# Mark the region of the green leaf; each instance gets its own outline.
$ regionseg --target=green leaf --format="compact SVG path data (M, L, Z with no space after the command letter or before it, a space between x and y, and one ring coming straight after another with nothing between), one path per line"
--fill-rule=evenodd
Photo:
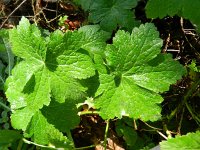
M91 5L93 0L74 0L74 2L82 6L83 9L87 11L87 9L88 11Z
M82 41L84 41L84 43L80 43L83 45L80 47L86 50L90 53L90 55L100 54L102 55L106 46L106 42L110 37L111 39L111 33L102 30L99 25L88 25L81 27L78 32L84 34Z
M164 141L160 143L161 147L162 150L176 150L191 149L195 150L200 149L200 140L199 142L200 136L200 132L198 131L195 133L189 133L186 135L181 136L177 136L176 138L169 139L166 141Z
M164 99L160 96L160 93L168 90L170 85L171 84L176 83L176 80L180 79L185 72L185 70L182 65L172 59L171 55L167 54L167 55L160 54L160 49L162 45L162 41L159 37L159 34L156 30L153 24L146 24L141 26L138 28L134 28L131 35L127 32L122 31L118 31L115 36L113 40L113 44L107 46L106 51L106 61L108 66L110 70L110 74L100 73L99 80L100 80L100 84L99 88L96 93L95 106L100 109L100 115L105 119L110 119L116 117L120 118L123 116L128 116L135 119L141 119L145 121L149 120L154 121L159 119L161 115L161 109L159 105Z
M21 139L22 137L22 133L21 135L18 131L12 130L0 130L0 146L4 144L6 144L14 142L17 140Z
M103 0L94 0L91 2L90 0L89 2L86 0L80 0L80 4L82 4L83 9L88 10L89 10L90 14L89 17L89 21L90 21L96 24L97 23L99 23L103 30L107 31L111 31L116 29L118 25L129 30L133 30L131 29L138 23L133 19L135 18L134 13L131 9L137 6L136 5L138 0L109 0L111 1Z
M16 127L14 128L25 130L31 119L34 114L35 113L45 105L49 105L51 99L50 98L50 83L48 71L47 69L41 68L41 70L37 70L37 74L36 72L35 75L33 75L27 84L26 84L24 92L23 90L24 99L27 104L24 108L17 110L12 114L11 119L13 127Z
M200 15L199 8L200 10L200 1L198 0L186 1L188 0L149 0L146 6L146 13L148 18L158 18L156 17L162 18L168 15L171 16L178 15L185 18L185 19L189 19L192 23L197 25L197 29L200 30L200 23L199 19Z
M118 120L116 123L116 131L118 135L118 136L122 136L123 138L126 142L127 146L131 147L135 145L135 141L136 142L138 137L137 133L134 129L129 126L125 125L122 120Z
M41 111L43 115L47 120L47 121L55 126L55 128L59 129L61 131L66 133L67 132L74 128L80 121L80 119L78 115L78 111L76 107L76 104L81 100L69 100L63 103L59 103L54 100L52 100L49 106L45 106Z
M75 106L78 108L84 105L87 105L87 108L88 110L94 107L94 103L93 98L88 98L83 102L85 103L79 103Z
M13 127L17 129L21 129L26 132L29 130L36 141L40 141L40 136L38 131L42 131L43 125L36 127L35 121L42 116L41 124L52 124L46 130L50 131L51 128L55 127L56 133L60 135L54 138L51 135L50 138L45 137L41 137L42 144L47 144L51 142L51 138L56 139L61 135L61 131L66 132L73 128L79 121L77 114L76 104L84 101L87 88L83 86L81 80L90 78L95 75L95 67L93 61L90 56L95 50L100 51L106 47L105 42L109 35L105 32L100 30L98 26L93 26L82 28L78 31L63 33L60 31L56 31L47 36L48 35L43 36L41 32L35 25L31 25L26 18L23 17L18 26L10 31L10 39L12 46L13 53L22 60L16 65L12 71L12 75L6 81L6 86L7 88L6 95L10 103L13 114L11 116L11 122ZM55 120L59 115L64 117L58 121ZM43 114L39 114L41 110Z
M196 60L192 60L191 64L187 67L189 67L191 71L198 72L200 72L200 66L197 66L196 64Z
M66 148L73 149L73 143L66 138L59 130L54 127L54 125L50 124L47 120L42 114L40 111L36 113L35 113L32 119L31 123L26 132L25 136L28 137L33 137L34 142L38 144L43 144L43 145L47 144L49 145L53 145L56 147L62 147Z

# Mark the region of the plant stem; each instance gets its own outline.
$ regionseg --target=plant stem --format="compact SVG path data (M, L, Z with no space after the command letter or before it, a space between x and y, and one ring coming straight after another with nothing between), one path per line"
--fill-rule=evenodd
M109 126L109 120L107 120L107 122L104 136L104 150L108 149L107 148L107 138Z
M3 103L0 101L0 105L4 108L9 111L11 111L11 109Z
M30 144L34 144L33 145L45 148L53 149L57 149L49 146L47 146L41 145L30 141L25 139L24 137L23 139L22 139L24 143Z
M20 140L18 146L17 145L17 150L22 150L23 142L23 140Z
M193 83L191 87L184 97L183 104L185 104L187 100L188 100L190 95L194 92L200 83L200 78L198 81Z
M33 145L45 148L52 149L58 149L56 148L55 148L47 146L42 145L29 141L24 138L21 140L28 144L33 144ZM97 145L91 145L89 146L77 148L73 148L76 150L81 150L95 147ZM21 150L21 149L20 148L20 150Z
M74 148L75 146L74 141L71 134L70 130L68 130L66 131L68 139L72 141L73 143Z
M167 118L169 119L167 120L171 120L180 109L181 111L181 106L182 108L185 104L186 106L187 101L191 95L196 89L200 83L200 79L198 80L192 84L186 94L183 98L182 104L181 102L178 106L178 107L175 108L172 112Z
M92 114L99 114L99 111L82 111L84 112L79 112L78 114L79 116L83 115Z
M91 148L98 146L96 145L91 145L89 146L82 147L78 148L75 148L75 150L81 150Z
M3 37L4 46L5 45L8 58L8 74L10 77L12 68L11 65L11 56L10 55L11 51L10 48L11 50L8 39L4 39Z
M5 83L2 77L0 75L0 80L1 80L4 85Z
M184 115L185 109L185 108L184 106L181 114L180 122L179 123L178 130L177 128L178 134L182 135L181 134L181 129Z
M156 131L158 134L166 140L169 138L162 133L163 132L157 131Z
M200 127L200 119L193 113L192 109L188 103L186 102L185 104L192 117L196 122Z

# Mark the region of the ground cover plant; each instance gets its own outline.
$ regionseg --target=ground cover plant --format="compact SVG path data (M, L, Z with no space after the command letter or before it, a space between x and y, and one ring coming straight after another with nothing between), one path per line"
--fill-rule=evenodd
M200 149L200 137L199 126L200 122L199 109L199 71L199 50L200 46L198 31L199 26L198 13L196 13L198 1L194 1L195 8L184 1L179 7L173 8L171 1L141 0L130 1L114 0L110 1L100 0L89 1L81 0L70 1L66 0L55 1L51 0L15 1L1 1L0 59L0 110L1 114L0 123L0 149L67 149L71 150L76 149L131 149L150 149L158 145L162 150L175 149ZM158 5L163 9L162 14L157 11Z

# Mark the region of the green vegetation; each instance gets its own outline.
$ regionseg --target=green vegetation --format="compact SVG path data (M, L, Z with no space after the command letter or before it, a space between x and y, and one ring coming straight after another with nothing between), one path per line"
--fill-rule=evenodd
M106 150L110 146L108 141L112 142L114 136L119 142L114 143L117 148L122 147L129 150L150 149L159 144L162 150L200 149L200 134L199 130L200 122L199 99L200 95L199 88L200 56L198 51L189 43L192 51L179 51L183 59L178 60L174 54L167 51L168 42L157 28L158 24L153 18L177 15L188 19L199 28L200 21L197 14L198 0L191 5L187 2L149 0L144 7L148 18L146 22L138 19L135 14L136 9L141 1L137 0L76 0L70 2L76 9L80 9L85 16L82 26L76 30L75 24L72 20L72 15L68 14L57 16L57 28L65 26L65 30L48 31L25 17L21 17L19 24L11 29L0 29L0 36L0 150L15 149L19 150L48 149L61 149L66 150L91 149L100 145ZM96 141L85 143L81 146L77 146L78 137L76 133L90 135L89 131L98 133ZM180 38L187 42L190 40L185 35ZM83 119L87 116L91 117L90 123ZM192 58L186 58L193 52ZM73 24L73 32L69 29Z

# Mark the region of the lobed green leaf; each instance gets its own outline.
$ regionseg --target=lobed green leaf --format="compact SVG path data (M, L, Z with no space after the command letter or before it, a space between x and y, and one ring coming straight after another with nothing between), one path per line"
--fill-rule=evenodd
M109 0L111 1L103 0L97 0L89 1L89 2L86 0L80 0L80 2L79 2L85 10L90 12L89 18L89 22L90 21L96 24L96 23L100 23L101 28L106 31L110 31L109 32L116 29L118 25L123 28L125 28L129 30L133 30L131 29L139 23L133 19L135 18L133 11L132 13L131 9L135 7L136 7L137 3L138 0Z
M54 125L50 124L47 120L42 114L40 111L36 113L35 113L33 117L30 125L27 131L26 132L25 136L28 137L32 137L34 141L34 142L45 145L45 144L49 143L47 144L53 145L58 148L60 147L62 148L66 148L73 149L73 143L62 134L59 130L54 127Z
M12 112L11 119L12 126L17 129L21 129L26 133L28 137L34 137L34 142L41 144L48 144L65 143L70 143L67 139L60 131L69 133L69 130L73 128L79 121L78 115L76 115L77 111L76 104L84 101L87 88L82 85L81 80L89 78L95 75L95 67L92 59L90 58L94 51L101 51L106 46L105 42L109 35L100 30L98 26L92 27L91 28L87 27L82 28L78 31L63 33L60 31L56 31L47 36L43 36L42 32L34 25L31 25L27 19L23 17L18 26L10 31L10 40L12 45L12 49L15 55L19 58L21 58L20 62L16 65L12 71L12 76L9 77L6 82L7 89L6 94L11 105ZM64 117L58 121L54 120L59 116ZM97 54L102 54L102 52L97 52ZM101 34L102 38L98 38Z
M166 141L164 141L160 143L161 147L162 150L176 150L191 149L195 150L200 149L200 141L199 143L200 136L200 132L198 131L195 133L189 133L186 135L181 136L177 136L176 138L169 139Z
M200 14L199 10L200 6L200 1L198 0L194 0L190 1L186 0L149 0L146 6L146 13L148 18L158 18L156 17L163 18L167 16L167 15L172 16L178 15L185 18L185 19L189 19L192 23L197 25L197 28L199 31L200 27L200 22L199 20Z
M160 54L160 49L162 45L162 41L159 37L158 33L153 25L154 24L146 24L134 29L131 35L129 33L122 31L118 31L115 36L113 40L113 44L108 45L106 49L106 61L110 71L110 74L107 74L99 72L100 85L96 95L95 106L100 109L100 115L105 119L111 119L115 117L122 118L122 116L128 116L135 119L141 119L145 121L149 120L154 121L159 119L161 115L161 109L159 105L164 99L160 96L160 93L168 90L170 85L174 83L184 75L185 71L182 65L172 59L171 55L166 55Z

